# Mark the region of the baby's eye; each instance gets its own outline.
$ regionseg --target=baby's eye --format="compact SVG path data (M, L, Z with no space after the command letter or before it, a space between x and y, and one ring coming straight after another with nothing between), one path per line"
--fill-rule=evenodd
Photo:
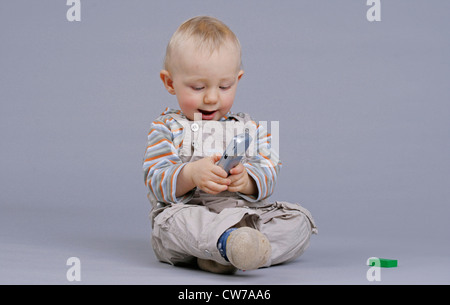
M196 91L200 91L200 90L204 89L204 87L200 87L192 86L191 88Z
M231 88L231 86L220 86L219 88L223 90L227 90Z

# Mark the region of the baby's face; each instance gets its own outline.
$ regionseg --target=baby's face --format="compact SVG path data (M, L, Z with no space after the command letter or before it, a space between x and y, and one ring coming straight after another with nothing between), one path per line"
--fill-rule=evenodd
M173 92L176 96L181 109L188 119L194 120L194 113L200 113L203 120L218 120L228 113L233 104L236 92L237 84L244 72L239 69L240 63L240 58L239 51L230 44L226 44L211 54L208 52L202 52L195 48L192 43L186 42L183 48L182 52L177 52L176 56L172 65L173 67L171 76L173 83Z

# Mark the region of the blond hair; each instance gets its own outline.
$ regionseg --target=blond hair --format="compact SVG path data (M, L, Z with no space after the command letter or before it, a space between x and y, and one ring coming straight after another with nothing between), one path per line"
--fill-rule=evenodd
M207 16L198 16L190 19L181 24L172 36L167 46L164 62L164 69L169 71L173 55L175 50L179 50L184 42L191 40L199 50L213 52L217 50L227 42L233 43L239 53L239 67L241 67L241 46L239 41L235 34L221 21L213 17Z

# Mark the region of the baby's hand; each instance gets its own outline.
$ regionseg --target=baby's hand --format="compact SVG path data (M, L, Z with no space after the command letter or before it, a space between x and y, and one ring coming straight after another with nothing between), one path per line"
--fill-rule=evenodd
M217 194L223 191L227 190L228 186L232 181L228 178L227 179L227 174L222 168L215 164L221 157L220 155L213 155L215 156L206 157L197 161L190 163L191 178L194 184L199 188L207 193L213 194Z
M250 195L254 195L257 191L257 187L255 181L250 177L243 164L240 163L230 170L230 176L228 177L231 181L228 187L228 191L233 192L239 192Z

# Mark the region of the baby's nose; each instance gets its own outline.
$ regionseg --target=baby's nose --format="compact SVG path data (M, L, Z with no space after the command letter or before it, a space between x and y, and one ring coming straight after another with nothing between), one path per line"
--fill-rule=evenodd
M211 89L207 91L204 99L204 102L208 104L209 103L217 103L219 99L219 95L217 90L213 89Z

